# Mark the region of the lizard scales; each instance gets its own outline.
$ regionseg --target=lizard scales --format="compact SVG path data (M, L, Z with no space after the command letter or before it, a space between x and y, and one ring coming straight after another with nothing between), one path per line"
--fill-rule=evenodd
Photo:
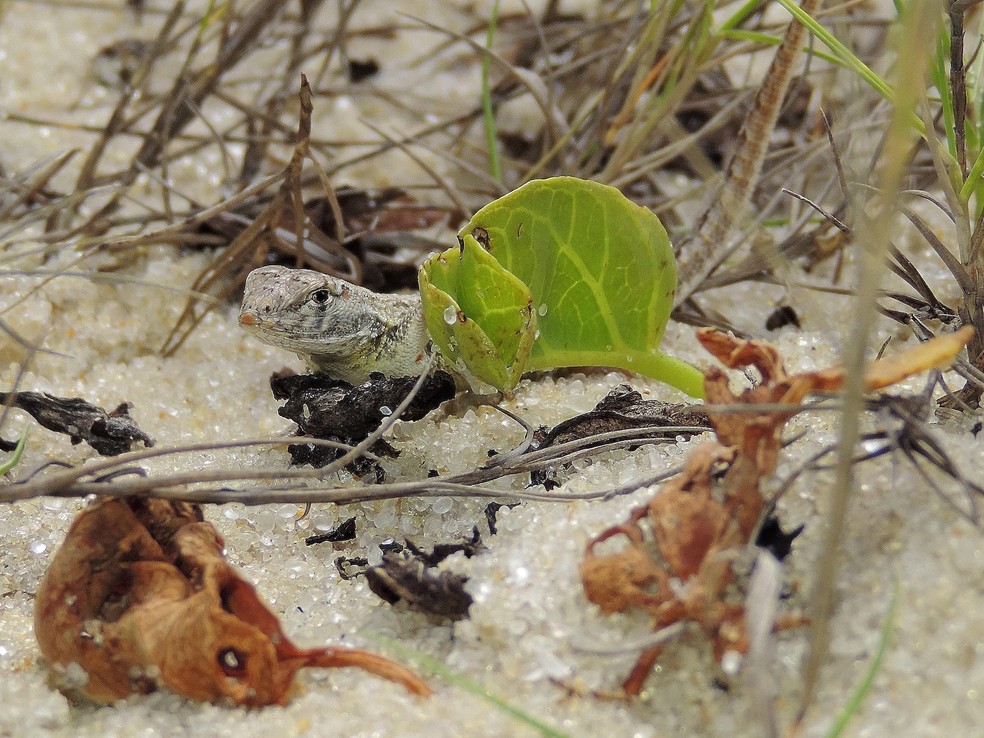
M379 294L332 276L309 270L267 266L252 271L247 277L239 322L260 341L295 352L313 370L353 384L362 384L373 370L391 376L412 376L421 374L430 350L430 338L425 326L419 295Z

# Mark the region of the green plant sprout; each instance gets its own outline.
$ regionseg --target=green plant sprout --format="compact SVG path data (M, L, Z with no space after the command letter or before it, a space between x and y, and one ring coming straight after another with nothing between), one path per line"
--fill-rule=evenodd
M893 592L888 611L881 629L878 644L861 681L852 693L825 737L826 738L840 738L844 733L848 725L858 713L865 699L871 690L882 665L895 629L900 597L900 587L897 580L893 588Z
M503 390L515 386L528 365L536 332L536 315L530 290L521 280L507 270L469 234L464 234L460 247L431 257L420 272L419 282L428 332L450 363L464 366L463 375Z
M364 630L360 633L370 640L384 646L406 661L414 662L418 665L441 677L451 684L489 703L506 714L510 715L533 730L548 738L570 738L569 734L560 731L539 718L504 699L477 682L447 667L440 661L407 646L403 642Z
M532 181L481 209L459 232L460 246L430 257L420 269L419 280L426 324L441 353L467 377L506 391L516 385L524 372L574 366L611 366L655 378L698 398L703 396L703 375L699 370L658 350L671 312L676 281L676 268L671 243L657 216L632 202L614 187L566 176Z
M0 475L5 475L15 467L20 461L23 455L26 445L28 434L26 430L21 436L12 453L9 458L0 464Z

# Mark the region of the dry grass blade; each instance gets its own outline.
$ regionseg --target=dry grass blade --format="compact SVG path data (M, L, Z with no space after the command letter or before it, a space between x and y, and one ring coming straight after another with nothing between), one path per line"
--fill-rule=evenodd
M692 240L680 249L678 286L675 300L677 305L689 299L707 277L735 247L732 241L734 230L745 219L751 198L758 184L767 149L794 72L794 65L802 49L807 30L797 20L792 20L756 95L753 108L739 132L736 153L728 165L721 187L713 204L703 215ZM820 0L804 0L801 9L812 17L820 7Z
M824 553L817 567L810 608L810 650L803 670L804 686L799 715L800 722L814 697L821 667L827 657L830 639L830 619L833 612L837 569L848 500L854 485L853 472L853 452L859 433L858 420L861 412L864 383L862 369L873 326L877 293L889 246L888 236L896 202L912 152L912 140L915 134L908 124L918 100L916 90L921 88L926 75L925 62L933 45L936 25L935 6L928 2L911 3L903 26L902 47L912 52L901 55L896 71L900 80L892 119L881 154L880 195L875 204L875 211L856 232L864 234L867 244L860 257L857 306L859 316L845 360L848 373L844 388L844 408L842 414L837 472L823 548Z
M52 178L62 170L76 155L78 151L68 151L38 162L26 170L18 173L12 177L4 179L0 193L0 223L4 223L16 217L21 213L26 214L37 210L39 203L50 202L58 199L52 197L52 192L45 192Z
M771 738L778 738L781 734L775 704L778 689L770 669L776 658L776 637L772 629L777 617L782 578L781 564L772 554L759 548L756 558L755 566L749 586L745 609L749 633L749 649L746 659L745 669L755 697L755 704L763 726L763 734Z
M970 275L961 262L920 217L908 209L902 211L948 268L960 287L965 293L973 288L973 283Z
M224 299L242 284L248 272L263 262L263 254L267 246L265 238L276 238L275 232L288 204L293 214L295 245L299 249L298 260L301 261L303 234L306 222L300 190L301 169L309 148L312 105L310 87L303 77L300 89L300 112L295 149L290 162L278 178L281 187L266 206L232 242L196 279L191 288L197 293L211 294L219 284L218 299ZM166 340L162 350L165 355L173 354L216 303L212 302L198 310L197 298L191 298Z
M185 6L183 2L177 2L162 25L155 40L150 47L131 86L124 92L96 142L91 147L80 169L74 188L76 192L83 192L95 186L99 162L114 136L127 130L131 122L126 119L130 107L135 101L143 82L147 78L156 62L177 40L177 35L172 35L176 25L183 15ZM57 228L69 228L78 209L78 204L61 214Z
M650 140L659 122L680 106L697 84L703 67L715 45L705 39L711 19L712 4L702 3L693 10L693 16L674 17L675 5L667 3L657 6L640 34L640 42L626 61L626 67L634 68L634 78L629 85L630 90L620 110L604 134L603 142L612 149L608 160L598 177L601 181L610 181L636 159ZM668 37L676 24L685 29L680 36L671 41ZM649 94L649 102L641 106L641 98L653 88L661 94ZM617 73L614 81L621 83Z

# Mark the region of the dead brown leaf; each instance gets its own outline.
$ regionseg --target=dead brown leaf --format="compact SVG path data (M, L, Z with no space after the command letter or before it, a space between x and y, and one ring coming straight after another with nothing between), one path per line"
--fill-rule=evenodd
M774 472L782 445L781 430L808 393L839 390L845 376L842 368L788 375L777 350L765 341L742 340L707 327L696 332L700 343L729 369L756 368L762 382L737 394L731 390L726 372L714 366L705 371L706 410L718 440L701 445L689 455L682 473L667 482L648 504L634 509L626 522L607 529L588 542L580 571L586 596L606 614L637 608L651 614L654 630L685 621L694 621L710 636L718 662L729 652L744 653L749 646L743 605L725 600L725 589L733 577L731 550L746 545L760 520L764 505L760 482ZM868 389L886 387L910 375L949 364L974 333L967 327L872 364L865 375ZM624 695L638 694L665 645L661 643L644 650L622 686ZM793 613L779 615L772 627L776 630L802 625L806 618ZM595 550L601 543L620 536L628 541L622 551L602 555ZM769 411L750 406L788 406ZM744 405L748 411L733 412Z
M297 671L304 667L357 667L400 684L420 696L432 693L421 679L401 665L363 650L331 647L300 649L285 636L277 619L254 590L223 557L224 540L204 518L199 505L150 499L102 499L79 513L38 588L35 607L35 633L57 685L70 696L105 703L164 687L191 699L251 706L286 703Z

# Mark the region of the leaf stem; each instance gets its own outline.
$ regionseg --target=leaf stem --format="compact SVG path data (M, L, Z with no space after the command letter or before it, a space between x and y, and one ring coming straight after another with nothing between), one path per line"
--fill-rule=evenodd
M657 379L695 398L704 399L704 375L698 368L658 350L648 352L619 347L610 351L576 351L560 352L552 351L548 354L538 356L536 351L531 359L528 370L536 370L577 366L608 366ZM536 360L541 357L545 358L541 363Z

